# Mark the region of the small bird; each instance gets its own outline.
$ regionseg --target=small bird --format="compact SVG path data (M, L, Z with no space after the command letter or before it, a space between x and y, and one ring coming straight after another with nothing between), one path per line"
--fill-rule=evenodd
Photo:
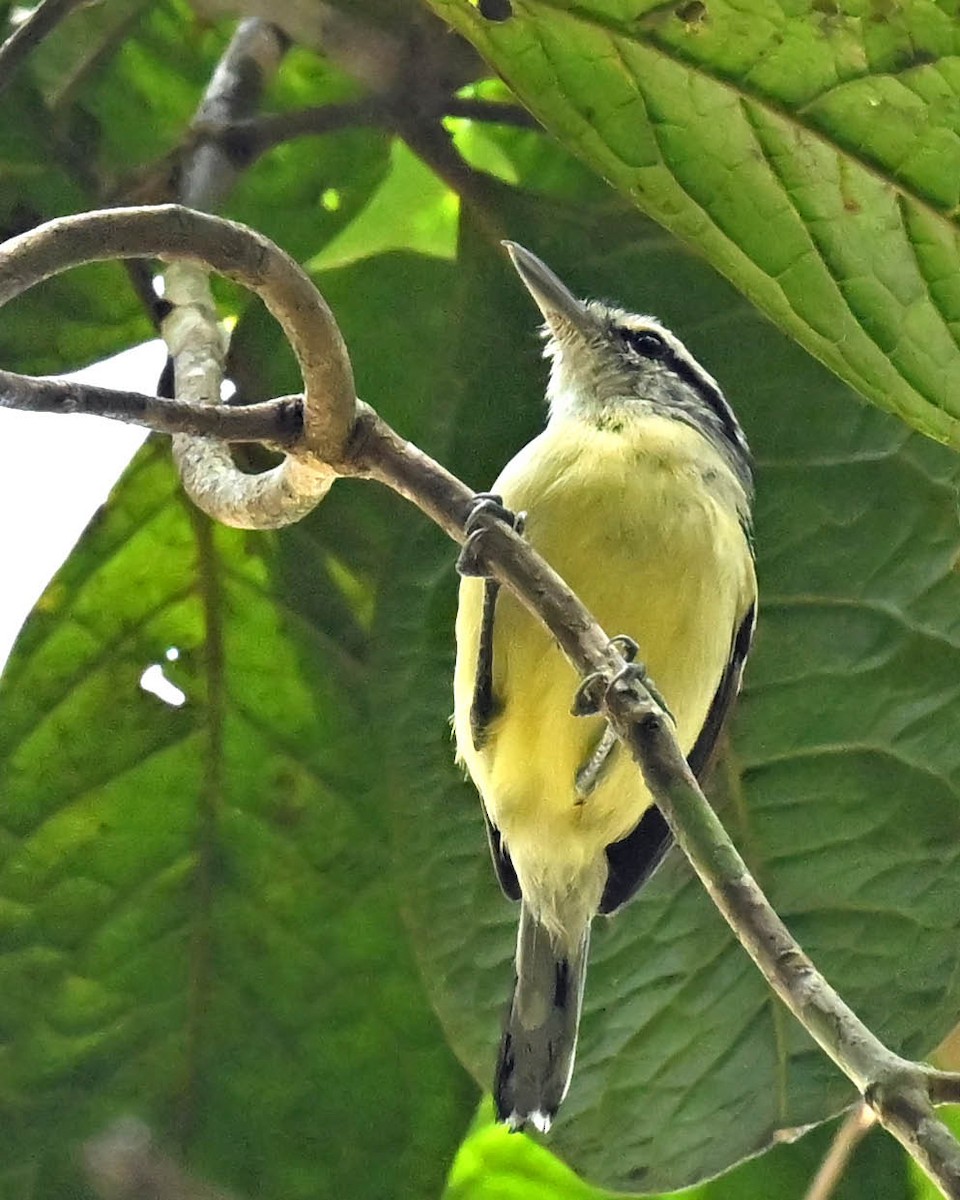
M659 321L595 301L579 301L540 259L514 242L504 242L515 268L542 313L550 368L547 428L510 461L492 487L498 501L522 523L523 535L577 593L608 633L633 638L647 673L674 718L678 743L698 777L704 773L739 686L755 623L757 589L751 540L752 468L747 440L716 382ZM454 723L458 757L479 790L494 867L505 895L520 903L515 983L493 1083L497 1117L515 1131L530 1125L546 1133L567 1092L573 1069L592 920L622 907L651 875L671 845L671 833L631 759L599 715L585 718L570 714L579 678L547 630L510 594L462 560L458 615Z

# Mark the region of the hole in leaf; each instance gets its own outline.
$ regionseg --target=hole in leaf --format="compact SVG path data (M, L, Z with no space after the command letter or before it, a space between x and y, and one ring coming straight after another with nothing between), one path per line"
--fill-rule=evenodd
M166 677L160 664L151 664L142 674L140 680L140 687L145 691L154 695L165 703L173 707L181 707L187 700L186 694Z

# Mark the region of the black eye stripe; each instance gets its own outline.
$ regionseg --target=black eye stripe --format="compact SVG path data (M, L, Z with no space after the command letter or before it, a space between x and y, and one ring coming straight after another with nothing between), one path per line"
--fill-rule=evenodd
M628 328L621 328L620 333L622 338L627 347L635 353L644 358L651 359L662 359L668 352L668 345L662 336L653 330L636 330Z
M686 361L672 353L670 365L675 374L689 384L717 416L726 437L737 446L743 442L743 436L731 409L720 389L712 385Z

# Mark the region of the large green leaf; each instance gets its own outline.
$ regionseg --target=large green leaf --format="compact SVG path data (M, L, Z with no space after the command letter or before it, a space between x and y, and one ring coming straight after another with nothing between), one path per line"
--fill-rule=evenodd
M712 0L707 4L664 5L657 0L516 0L510 20L489 21L467 0L433 0L435 9L478 47L547 128L662 224L693 244L767 314L862 393L938 440L958 444L956 380L960 374L960 245L956 218L960 172L960 31L955 4L920 0L901 5L782 3L777 0Z
M777 907L828 977L880 1035L907 1054L924 1054L953 1025L960 1005L957 787L960 767L952 715L960 666L955 457L862 404L743 305L705 266L628 213L577 211L577 230L553 206L548 223L514 208L511 234L536 246L575 287L657 312L681 333L738 406L758 457L757 535L762 616L730 752L717 775L715 792L733 834ZM659 1191L689 1185L761 1150L787 1131L822 1120L851 1099L851 1088L774 999L676 852L628 912L596 929L577 1072L549 1144L590 1179L625 1190ZM472 789L455 778L447 725L455 580L450 547L428 532L401 540L377 653L385 674L380 721L392 730L389 759L411 928L447 1034L480 1080L488 1081L509 981L515 911L498 893L485 855L483 830ZM473 485L484 486L539 422L542 387L530 303L497 252L468 236L459 261L464 293L452 349L457 387L441 372L444 421L455 430L446 459Z
M46 593L3 677L0 737L0 1192L57 1197L73 1188L77 1142L126 1110L143 1116L200 1171L245 1193L295 1197L435 1194L474 1093L450 1057L421 991L398 916L387 841L380 835L374 745L365 712L367 602L361 575L324 532L347 522L366 552L378 533L346 490L325 504L324 518L283 541L213 528L183 501L164 448L152 444L137 460L105 514ZM141 673L154 663L187 695L182 707L170 707L140 685Z

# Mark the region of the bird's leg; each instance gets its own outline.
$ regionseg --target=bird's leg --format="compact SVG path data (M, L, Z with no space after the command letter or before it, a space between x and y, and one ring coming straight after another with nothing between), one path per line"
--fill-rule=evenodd
M606 725L600 739L586 763L577 770L575 780L576 804L583 804L597 786L609 766L618 742L617 737L610 725Z
M475 749L479 750L483 745L491 722L498 713L500 705L493 689L493 639L496 604L500 586L496 580L488 577L483 565L479 545L486 530L485 524L477 524L481 516L491 516L508 524L518 533L523 533L525 514L514 514L503 506L501 497L479 492L463 527L467 536L457 561L457 570L461 575L484 578L484 590L478 644L478 655L473 696L470 713L471 734Z
M478 643L477 662L474 689L470 712L470 723L472 740L475 749L480 750L485 742L491 721L497 716L501 706L493 690L493 641L495 608L500 585L496 580L485 579Z

